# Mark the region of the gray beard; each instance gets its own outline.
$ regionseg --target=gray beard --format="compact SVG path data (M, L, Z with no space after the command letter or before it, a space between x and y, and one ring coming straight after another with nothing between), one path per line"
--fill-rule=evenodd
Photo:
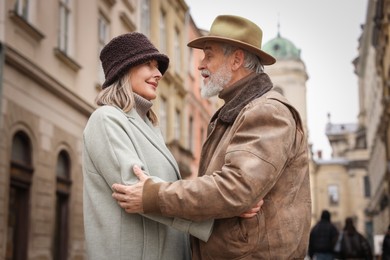
M221 86L217 86L212 84L209 84L202 86L201 91L201 96L204 98L210 98L214 96L218 95L223 88Z
M204 98L210 98L219 94L230 80L231 80L232 76L231 72L230 74L225 64L225 66L221 67L218 71L213 74L215 75L211 75L209 80L208 83L201 87L201 96Z

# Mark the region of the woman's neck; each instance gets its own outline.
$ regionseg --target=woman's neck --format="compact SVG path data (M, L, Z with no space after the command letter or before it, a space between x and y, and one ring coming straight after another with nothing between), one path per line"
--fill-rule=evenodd
M137 111L137 112L141 117L141 118L145 119L148 111L150 110L153 104L152 102L146 99L135 93L134 92L135 107Z

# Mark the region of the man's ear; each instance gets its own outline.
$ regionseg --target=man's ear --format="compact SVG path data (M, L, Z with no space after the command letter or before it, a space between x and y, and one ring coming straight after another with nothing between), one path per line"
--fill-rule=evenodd
M233 55L233 59L232 70L238 70L242 65L244 61L244 52L242 50L238 49L239 50L234 51Z

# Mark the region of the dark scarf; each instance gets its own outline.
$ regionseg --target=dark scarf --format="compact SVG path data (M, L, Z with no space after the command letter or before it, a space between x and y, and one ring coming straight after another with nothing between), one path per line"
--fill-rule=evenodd
M222 91L219 96L220 98L224 99L226 103L216 112L211 121L214 121L217 116L222 122L229 124L233 124L233 123L240 112L245 106L253 100L263 95L271 89L272 89L273 85L268 75L264 73L258 74L253 73L235 83L227 89Z

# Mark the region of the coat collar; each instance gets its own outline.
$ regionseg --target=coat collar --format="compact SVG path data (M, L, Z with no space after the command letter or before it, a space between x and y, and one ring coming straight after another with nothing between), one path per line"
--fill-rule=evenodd
M218 118L223 122L228 124L232 124L240 112L248 103L257 98L261 96L270 90L273 86L273 85L269 77L266 73L257 74L253 73L240 80L231 86L227 89L225 89L220 93L219 97L225 101L225 103L216 113L213 117L212 121Z
M161 134L160 129L152 124L148 119L146 120L142 119L136 109L131 109L129 112L125 113L119 108L118 108L121 112L125 114L131 124L139 130L139 132L143 134L147 140L157 148L168 160L175 170L178 179L182 179L181 178L180 172L176 161L172 154L167 147L163 138Z

